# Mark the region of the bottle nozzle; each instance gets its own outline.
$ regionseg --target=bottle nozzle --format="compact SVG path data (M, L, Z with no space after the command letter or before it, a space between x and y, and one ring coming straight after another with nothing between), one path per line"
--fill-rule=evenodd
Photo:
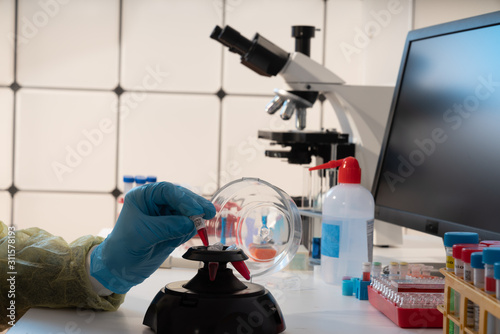
M318 170L320 170L334 168L341 166L342 163L344 159L339 159L341 160L333 160L323 164L313 167L309 168L309 171Z
M348 157L343 159L337 160L333 160L321 165L309 168L309 171L316 170L320 170L339 167L339 183L360 183L361 179L361 170L358 161L353 157Z

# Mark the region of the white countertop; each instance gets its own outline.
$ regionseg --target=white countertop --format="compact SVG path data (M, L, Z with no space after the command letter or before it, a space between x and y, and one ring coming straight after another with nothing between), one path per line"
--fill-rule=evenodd
M342 296L340 287L327 285L311 271L282 271L264 279L259 279L253 282L264 285L275 297L284 315L286 326L285 334L313 333L317 334L344 333L357 333L384 334L417 333L433 334L442 333L442 329L401 329L366 301L361 301L353 297ZM144 282L130 290L123 304L117 312L96 312L88 310L64 309L30 309L9 332L9 334L34 334L38 333L57 334L113 333L120 334L135 333L152 334L152 330L142 324L143 318L151 301L158 291L167 283L189 279L195 275L195 269L172 268L174 269L160 269ZM444 250L441 242L418 236L405 237L404 246L395 248L375 248L375 259L385 263L390 260L418 262L444 262Z

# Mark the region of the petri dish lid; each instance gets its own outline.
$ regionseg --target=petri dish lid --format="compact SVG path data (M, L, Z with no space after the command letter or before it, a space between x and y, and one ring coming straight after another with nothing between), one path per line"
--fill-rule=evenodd
M216 217L207 222L207 230L210 243L220 242L226 245L236 244L250 258L245 261L253 277L269 274L280 270L289 264L298 250L302 234L302 224L298 208L289 195L282 190L263 180L256 178L243 178L227 184L218 190L212 197L212 201L217 211Z

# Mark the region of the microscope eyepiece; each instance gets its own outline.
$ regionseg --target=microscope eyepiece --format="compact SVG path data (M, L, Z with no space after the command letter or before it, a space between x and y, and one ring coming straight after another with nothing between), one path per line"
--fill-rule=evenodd
M220 31L217 37L217 40L235 50L238 54L242 56L248 52L252 46L252 42L243 36L236 30L229 26L227 26L223 29L219 28Z
M228 47L230 51L240 55L242 64L243 64L259 74L265 76L275 76L283 69L288 59L289 54L282 49L258 34L255 35L252 41L244 37L236 30L229 26L223 28L216 26L209 37Z

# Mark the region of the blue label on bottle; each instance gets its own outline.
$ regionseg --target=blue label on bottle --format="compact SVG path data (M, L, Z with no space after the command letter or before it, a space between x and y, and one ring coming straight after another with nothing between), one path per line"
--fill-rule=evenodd
M322 235L321 250L321 254L327 256L332 257L339 258L340 238L340 226L331 224L322 223Z

